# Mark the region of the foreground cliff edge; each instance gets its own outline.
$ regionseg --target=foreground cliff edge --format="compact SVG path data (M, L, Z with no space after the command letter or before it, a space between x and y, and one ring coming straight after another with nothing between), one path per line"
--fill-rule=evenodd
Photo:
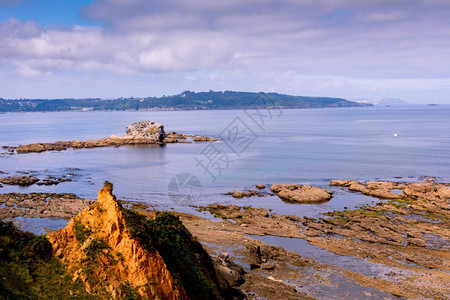
M73 282L82 282L89 293L104 298L123 298L132 294L139 298L164 299L224 299L224 293L219 287L219 283L210 257L206 252L181 223L177 217L168 213L159 213L151 220L120 206L112 192L112 184L105 182L105 186L99 191L97 202L87 208L69 222L67 227L47 235L54 253L73 275Z

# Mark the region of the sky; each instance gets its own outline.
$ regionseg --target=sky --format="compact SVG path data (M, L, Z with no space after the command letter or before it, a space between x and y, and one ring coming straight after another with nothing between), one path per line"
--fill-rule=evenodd
M0 98L78 98L93 97L108 98L158 96L178 94L186 90L197 91L222 90L276 92L294 95L340 97L351 100L365 98L369 99L398 98L413 103L450 103L450 0L183 0L0 0Z

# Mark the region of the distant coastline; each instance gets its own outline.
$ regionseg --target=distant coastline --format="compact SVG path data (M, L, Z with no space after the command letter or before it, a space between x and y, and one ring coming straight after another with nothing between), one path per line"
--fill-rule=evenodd
M180 94L169 96L137 98L120 98L109 100L96 98L76 99L4 99L0 98L0 112L41 112L64 111L153 111L162 110L167 111L190 110L219 110L264 108L269 109L325 108L330 107L357 107L372 106L372 104L349 101L342 98L296 96L274 93L237 92L233 91L217 92L213 91L196 93L195 92L186 91Z

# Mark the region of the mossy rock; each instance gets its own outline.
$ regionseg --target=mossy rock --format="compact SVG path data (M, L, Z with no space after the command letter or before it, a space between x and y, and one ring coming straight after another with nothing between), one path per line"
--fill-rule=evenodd
M126 222L131 235L139 241L143 248L150 252L157 250L164 260L170 272L176 281L183 286L189 299L219 299L223 298L222 292L218 289L219 284L211 258L200 244L183 225L177 216L167 212L158 212L154 219L150 220L139 214L131 210L123 209Z

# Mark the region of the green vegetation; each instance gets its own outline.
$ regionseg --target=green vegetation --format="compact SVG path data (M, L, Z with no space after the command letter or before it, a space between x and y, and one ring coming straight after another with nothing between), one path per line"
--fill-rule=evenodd
M84 250L87 257L89 259L95 260L99 254L104 254L108 256L111 256L108 251L113 249L104 241L96 238L92 240L89 244ZM104 250L108 250L105 254Z
M91 229L87 227L79 221L75 221L74 225L75 231L75 236L78 242L79 241L82 245L88 237L92 234L92 230Z
M365 106L369 105L353 102L340 98L316 97L293 96L275 93L259 93L227 91L223 92L214 92L214 91L195 93L195 92L186 91L177 95L158 97L134 98L122 98L111 100L103 100L95 98L83 99L54 99L50 100L46 99L20 99L12 100L0 99L0 112L19 112L56 111L79 110L146 110L150 109L197 110L232 109L257 108L312 108L335 107L346 107Z
M210 257L200 244L183 225L177 216L167 212L158 212L154 219L150 220L143 216L133 211L124 209L124 214L128 229L133 237L137 239L144 249L150 252L157 250L164 260L170 272L176 281L182 285L190 299L216 299L221 298L215 271Z
M57 259L52 256L52 250L51 245L45 236L37 236L31 233L25 232L18 229L10 222L0 221L0 299L96 299L87 293L82 283L73 283L71 276L67 273L65 268Z

